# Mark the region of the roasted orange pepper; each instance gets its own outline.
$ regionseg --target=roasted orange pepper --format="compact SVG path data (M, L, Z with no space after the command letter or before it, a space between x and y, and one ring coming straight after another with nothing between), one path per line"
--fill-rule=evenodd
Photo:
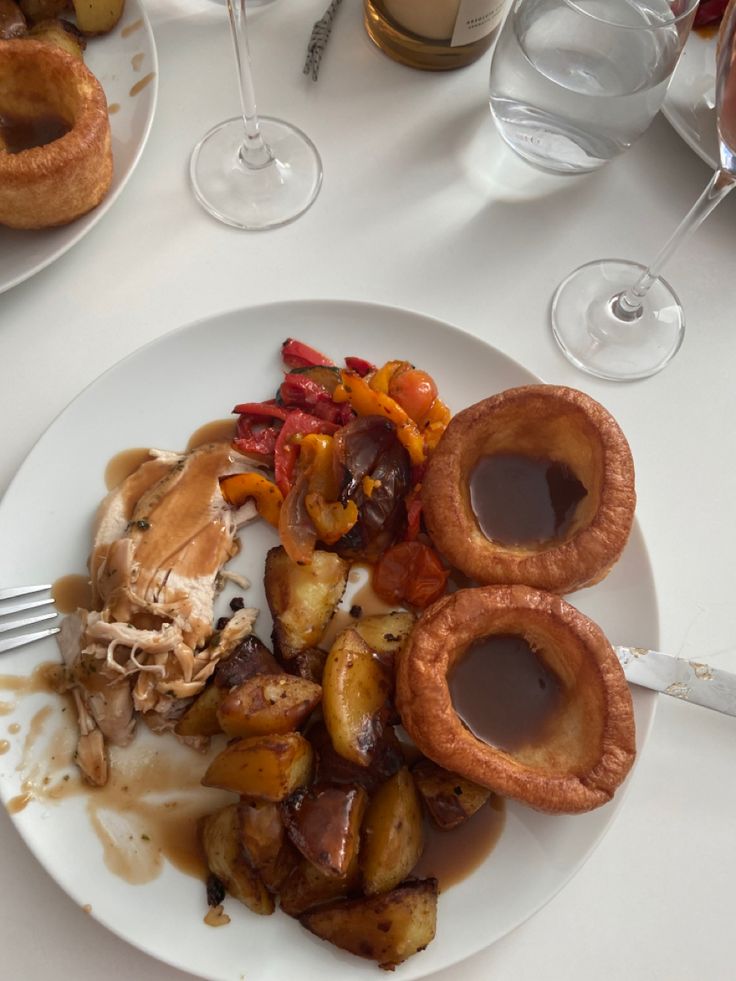
M278 527L280 513L283 502L283 496L275 484L260 474L253 472L228 475L220 478L219 483L221 492L226 502L234 507L240 507L249 499L253 499L259 514L274 527Z
M348 402L359 416L378 415L388 419L396 426L397 436L408 452L412 463L417 464L424 462L426 457L424 441L417 426L397 403L387 395L374 390L367 381L355 374L343 370L341 374L342 384L337 386L333 394L333 400L337 402Z

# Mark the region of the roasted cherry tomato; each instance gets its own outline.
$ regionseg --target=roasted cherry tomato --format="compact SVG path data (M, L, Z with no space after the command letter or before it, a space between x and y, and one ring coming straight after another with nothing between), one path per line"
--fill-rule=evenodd
M400 405L413 421L419 423L430 409L437 396L438 392L435 382L427 372L414 368L410 368L404 371L399 371L391 378L388 388L388 394Z
M427 607L444 593L449 571L444 568L436 552L428 546L418 541L405 541L390 548L383 554L374 567L372 579L373 589L380 598L389 603L407 603L413 607L423 608Z

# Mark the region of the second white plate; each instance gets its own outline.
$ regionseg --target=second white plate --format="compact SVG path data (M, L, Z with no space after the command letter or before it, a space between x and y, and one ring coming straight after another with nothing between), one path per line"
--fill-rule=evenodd
M24 281L46 267L73 247L107 212L120 194L133 172L144 149L154 117L158 88L158 60L153 34L146 14L139 0L126 0L125 11L119 23L110 34L89 40L85 53L85 62L102 85L109 107L114 172L110 191L97 208L68 225L59 228L24 231L0 227L0 294Z

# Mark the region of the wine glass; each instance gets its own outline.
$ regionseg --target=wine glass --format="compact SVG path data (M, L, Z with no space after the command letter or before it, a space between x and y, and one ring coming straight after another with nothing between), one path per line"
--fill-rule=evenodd
M226 224L248 230L259 230L277 227L296 219L308 209L316 198L322 184L322 163L316 147L300 129L279 119L258 115L250 60L245 0L227 0L228 16L234 51L242 114L217 124L195 146L190 159L190 178L196 198L209 213Z
M736 183L736 0L730 0L720 26L716 59L716 116L719 146L719 164L706 188L648 268L631 261L609 259L591 262L577 269L560 284L552 300L551 312L553 333L565 356L579 368L593 375L614 380L634 380L655 374L673 358L681 346L685 325L684 312L674 289L660 276L660 271L676 250L699 226Z

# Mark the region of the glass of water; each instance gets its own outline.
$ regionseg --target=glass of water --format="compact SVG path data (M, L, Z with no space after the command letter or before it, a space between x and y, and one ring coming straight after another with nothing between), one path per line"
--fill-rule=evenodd
M490 106L498 128L506 143L524 159L543 170L564 174L589 173L626 150L645 131L663 103L668 84L692 24L699 0L514 0L493 54L490 78Z

